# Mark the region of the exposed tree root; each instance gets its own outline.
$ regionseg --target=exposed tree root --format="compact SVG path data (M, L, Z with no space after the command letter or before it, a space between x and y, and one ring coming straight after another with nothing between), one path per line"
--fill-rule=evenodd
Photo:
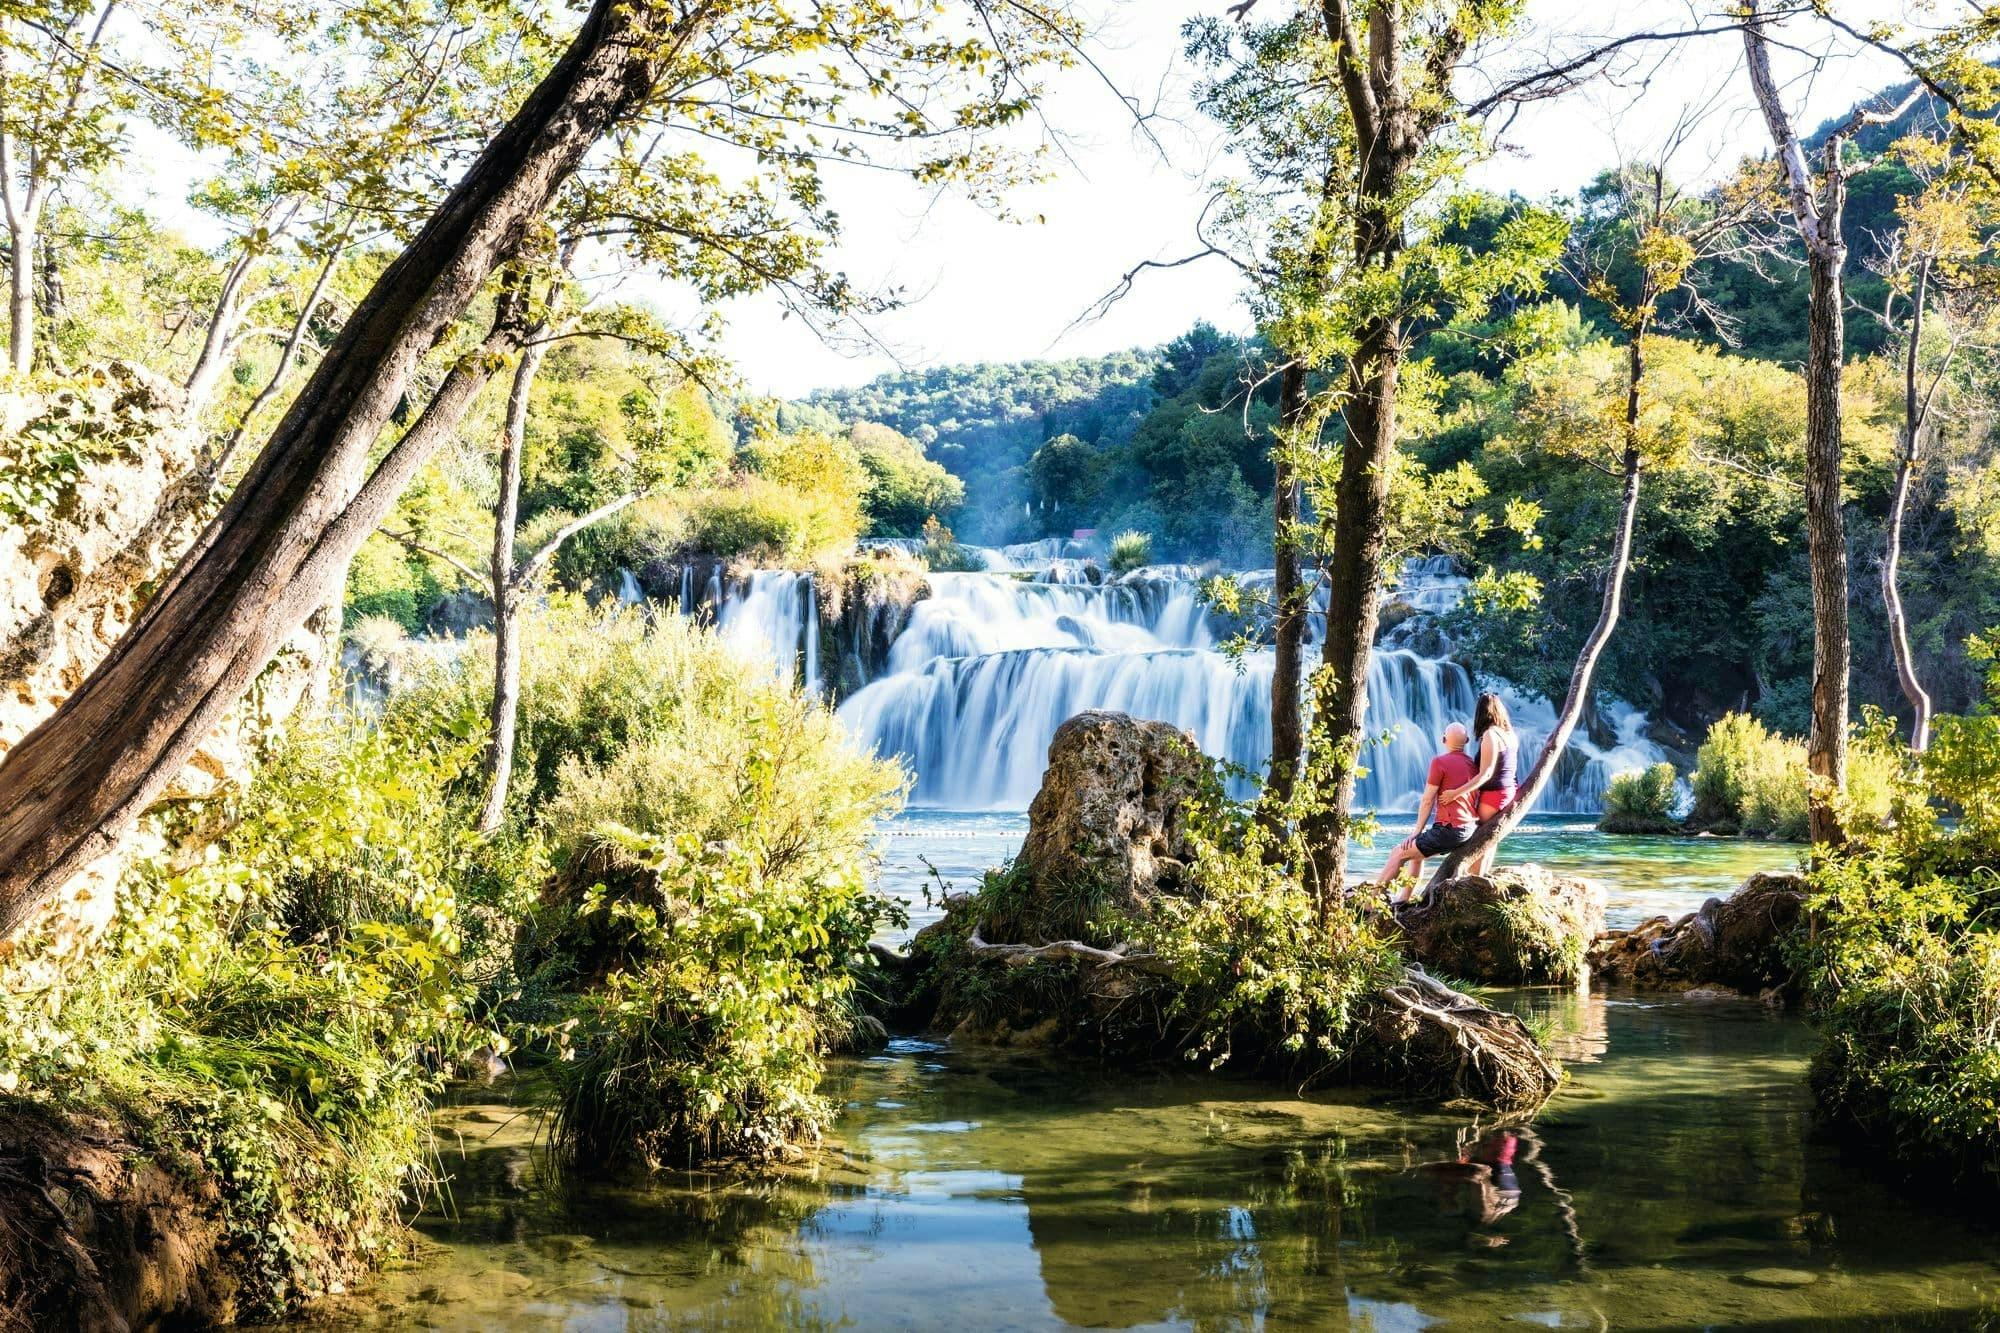
M1365 1039L1356 1061L1366 1068L1390 1074L1397 1084L1444 1098L1459 1098L1509 1110L1535 1109L1545 1101L1560 1083L1561 1070L1543 1051L1519 1016L1488 1008L1430 976L1419 967L1409 967L1402 977L1371 997L1372 1012L1364 1018Z
M1157 954L1129 952L1131 945L1122 942L1108 949L1090 945L1074 940L1062 940L1039 945L984 942L976 928L966 941L966 948L976 958L995 960L1011 967L1025 966L1038 961L1065 960L1084 962L1100 967L1121 966L1153 975L1164 976L1171 975L1171 965Z

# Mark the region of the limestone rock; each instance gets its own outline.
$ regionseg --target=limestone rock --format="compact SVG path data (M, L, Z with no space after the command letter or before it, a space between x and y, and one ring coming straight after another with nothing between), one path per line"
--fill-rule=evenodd
M1499 870L1493 877L1464 876L1448 881L1395 912L1408 955L1434 972L1470 982L1490 984L1567 984L1579 981L1591 942L1603 931L1606 894L1601 887L1586 880L1554 874L1538 865Z
M185 421L182 395L177 387L138 367L115 363L88 370L54 385L0 395L0 468L26 467L22 460L49 454L52 440L79 454L81 466L51 482L53 493L24 517L0 512L0 764L8 751L77 688L127 630L200 530L210 503L200 430ZM316 615L285 641L254 685L161 795L162 803L207 799L248 776L253 741L286 717L319 684L339 614ZM115 888L133 852L164 850L157 837L142 828L71 880L49 905L42 959L52 965L77 953L103 929L115 907Z
M1139 720L1118 712L1085 711L1063 723L1052 740L1044 780L1030 808L1030 827L1020 861L1041 896L1078 884L1100 887L1112 908L1141 913L1155 894L1177 888L1189 851L1180 820L1181 809L1202 776L1203 762L1191 736L1165 723Z
M1803 918L1806 884L1799 874L1759 874L1753 876L1730 896L1709 899L1700 910L1672 922L1664 916L1653 918L1628 931L1613 932L1596 941L1589 959L1598 981L1644 989L1683 990L1719 986L1752 996L1774 988L1788 992L1795 982L1785 956L1785 942Z

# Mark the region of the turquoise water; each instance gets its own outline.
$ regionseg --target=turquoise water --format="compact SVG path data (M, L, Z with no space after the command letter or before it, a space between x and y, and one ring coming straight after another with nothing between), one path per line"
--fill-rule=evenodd
M1502 845L1498 866L1533 861L1557 871L1589 877L1607 888L1607 924L1625 928L1653 915L1677 915L1697 909L1708 897L1728 893L1754 872L1794 868L1799 849L1783 844L1715 838L1607 837L1576 816L1532 816ZM913 928L920 928L938 915L922 901L927 885L934 893L940 880L964 891L977 887L981 874L1017 853L1028 827L1025 813L913 810L890 822L879 843L882 889L910 904ZM1388 849L1407 833L1407 816L1391 816L1375 846L1357 846L1351 858L1354 874L1374 874L1384 863Z
M1532 990L1499 997L1548 1025L1570 1078L1531 1126L1423 1108L1357 1092L1311 1094L1172 1071L1113 1073L905 1038L877 1056L835 1062L827 1085L842 1109L826 1148L776 1175L680 1174L614 1183L554 1180L537 1148L537 1121L500 1089L479 1090L438 1115L442 1162L454 1177L452 1209L418 1218L426 1249L416 1262L322 1312L333 1327L464 1330L856 1329L984 1331L1082 1328L1218 1330L1584 1328L2000 1328L2000 1229L1948 1198L1902 1191L1875 1162L1850 1159L1814 1137L1804 1073L1813 1035L1798 1022L1749 1001L1630 1000ZM1786 848L1607 838L1550 820L1508 848L1606 881L1615 920L1695 905L1751 870L1785 865ZM931 863L963 887L1015 849L1019 817L920 814L901 820L885 840L884 887L911 894Z

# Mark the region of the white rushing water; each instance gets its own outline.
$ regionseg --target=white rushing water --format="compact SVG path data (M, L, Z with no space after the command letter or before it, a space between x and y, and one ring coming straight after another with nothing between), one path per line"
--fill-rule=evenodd
M983 551L987 573L935 573L875 675L840 705L839 715L859 742L907 761L914 775L913 805L956 810L1024 810L1039 786L1049 741L1062 722L1086 709L1111 709L1174 723L1191 733L1203 749L1256 773L1268 762L1272 653L1264 648L1233 659L1221 651L1192 566L1153 566L1099 582L1074 543L1051 541ZM1385 635L1371 662L1368 694L1369 772L1359 785L1358 802L1387 812L1413 809L1444 726L1455 719L1469 724L1478 689L1468 672L1439 649L1433 618L1456 604L1465 586L1447 561L1423 561L1408 566L1389 601L1406 603L1413 614ZM761 570L740 581L714 575L698 590L689 573L680 592L683 614L709 608L723 637L808 690L825 692L811 574ZM1621 702L1605 700L1599 709L1612 741L1602 746L1578 731L1541 809L1594 814L1610 777L1664 757L1645 735L1646 716ZM1495 681L1523 735L1523 756L1531 755L1555 720L1551 702ZM1268 586L1267 571L1241 576L1246 587ZM1308 637L1317 642L1324 620L1315 613Z
M919 603L891 649L885 671L841 705L840 715L857 738L882 753L903 756L915 774L914 804L953 809L1021 809L1034 797L1055 728L1081 710L1100 707L1168 721L1189 731L1204 750L1258 772L1268 760L1272 654L1264 649L1233 660L1219 652L1192 568L1154 566L1096 586L1082 581L1071 558L1054 546L992 553L1009 566L1024 556L1050 562L1030 581L1006 572L932 575L932 596ZM1469 723L1478 688L1462 666L1413 646L1412 628L1456 604L1464 583L1441 561L1410 567L1394 595L1419 614L1387 636L1370 663L1368 731L1384 738L1369 749L1370 772L1358 787L1361 804L1383 810L1413 809L1440 732L1452 719ZM1661 759L1660 749L1644 737L1645 716L1622 704L1608 701L1602 711L1617 739L1603 748L1579 733L1542 809L1594 813L1611 776ZM1500 684L1530 754L1555 721L1549 702Z

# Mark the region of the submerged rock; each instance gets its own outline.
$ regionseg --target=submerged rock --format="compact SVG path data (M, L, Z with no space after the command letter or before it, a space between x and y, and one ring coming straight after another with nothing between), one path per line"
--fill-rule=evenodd
M1538 865L1505 869L1490 877L1464 876L1448 881L1394 912L1408 955L1438 974L1484 984L1569 984L1582 980L1589 946L1603 931L1606 894L1600 886L1583 879L1556 875Z
M1661 915L1628 930L1612 932L1597 940L1590 953L1590 964L1599 982L1638 988L1683 991L1720 986L1751 996L1772 990L1790 994L1796 982L1786 955L1786 943L1804 915L1806 884L1801 875L1759 873L1727 897L1710 898L1700 910L1674 921Z

